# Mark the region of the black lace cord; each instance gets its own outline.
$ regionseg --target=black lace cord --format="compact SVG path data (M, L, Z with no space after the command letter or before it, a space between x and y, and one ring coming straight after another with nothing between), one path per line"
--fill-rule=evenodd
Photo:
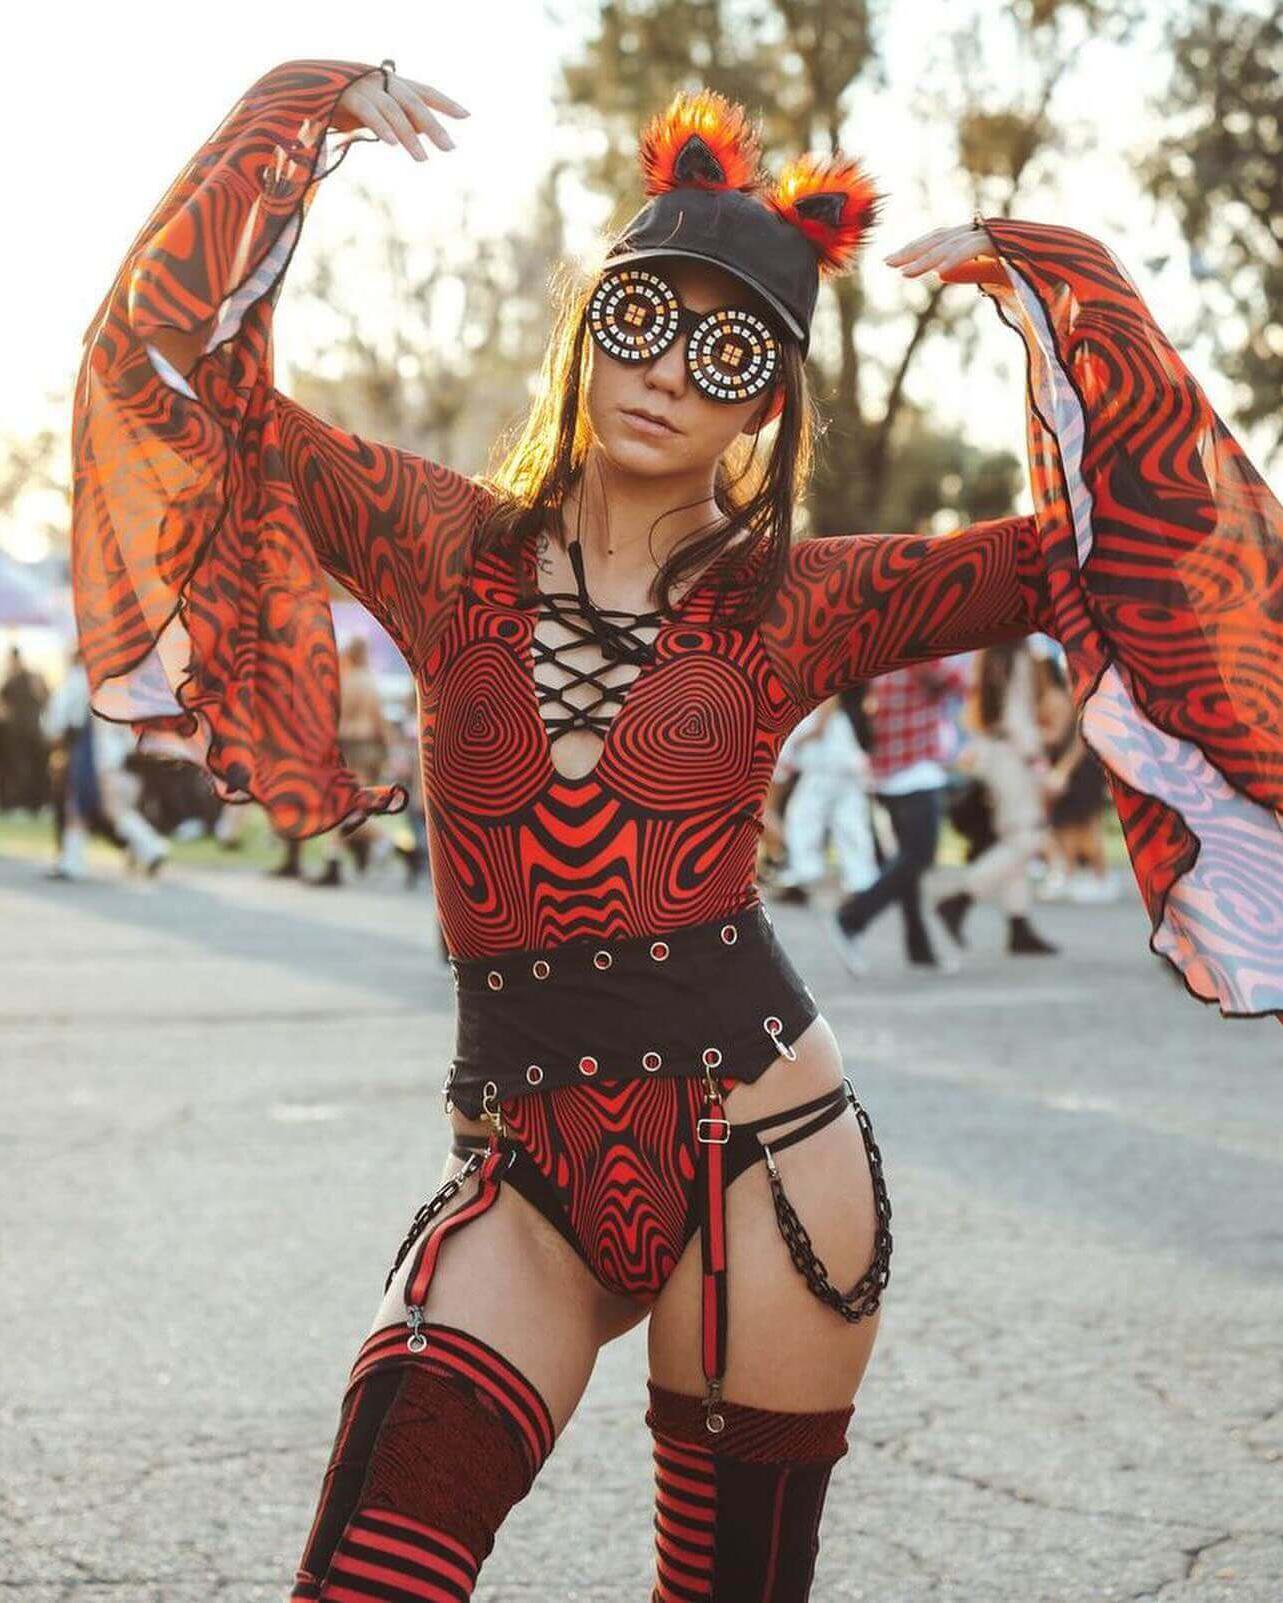
M611 704L617 711L633 679L615 685L601 678L620 662L642 667L651 659L654 641L641 638L636 631L645 625L658 624L663 616L660 610L641 612L597 607L587 592L581 546L577 538L568 546L577 584L577 592L540 592L537 598L541 614L557 622L570 631L572 637L551 647L533 634L532 647L535 667L549 662L567 677L560 685L547 685L534 676L541 712L553 701L565 710L561 716L543 713L551 741L576 728L584 728L603 738L613 714L600 709ZM586 669L561 660L561 654L575 650L593 640L608 660ZM590 684L598 697L589 707L581 707L566 698L565 692Z
M816 1254L810 1237L786 1195L773 1162L767 1166L778 1225L796 1268L804 1277L811 1292L852 1324L876 1311L889 1280L892 1238L889 1226L891 1207L882 1171L882 1160L867 1113L848 1086L846 1095L858 1119L870 1167L877 1223L872 1264L846 1294L831 1283L824 1261Z

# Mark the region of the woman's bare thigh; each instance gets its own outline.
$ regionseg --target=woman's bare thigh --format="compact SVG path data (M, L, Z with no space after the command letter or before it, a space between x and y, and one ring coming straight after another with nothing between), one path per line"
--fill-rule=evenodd
M464 1329L495 1347L537 1387L549 1407L558 1433L569 1419L589 1379L599 1347L644 1317L645 1309L612 1294L599 1284L562 1236L513 1187L501 1185L496 1200L486 1212L461 1225L444 1240L424 1305L428 1321ZM399 1269L375 1316L372 1331L405 1321L404 1289L417 1253L412 1248ZM437 1218L443 1220L475 1198L478 1183L473 1175ZM443 1180L458 1172L463 1162L452 1155L446 1163ZM473 1127L460 1117L459 1128Z
M794 1264L779 1229L764 1161L743 1172L727 1190L728 1317L726 1397L749 1405L784 1410L821 1411L845 1406L854 1396L870 1359L880 1317L878 1312L852 1324L815 1296ZM775 1155L781 1182L833 1284L847 1292L873 1261L877 1223L872 1179L862 1133L854 1112L848 1109L821 1130ZM704 1381L700 1357L701 1299L701 1248L695 1236L654 1306L650 1324L651 1377L658 1385L690 1394L702 1394ZM816 1050L774 1065L755 1085L732 1091L725 1102L733 1124L812 1098L842 1081L840 1060ZM813 1047L835 1041L821 1017L795 1044L795 1049L820 1025ZM754 1093L752 1107L745 1108L745 1091Z

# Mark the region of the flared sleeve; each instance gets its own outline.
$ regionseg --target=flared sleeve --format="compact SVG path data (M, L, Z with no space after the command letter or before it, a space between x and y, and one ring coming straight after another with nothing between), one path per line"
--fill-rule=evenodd
M183 169L139 231L85 335L73 406L72 575L77 624L95 714L133 727L144 750L152 734L205 767L220 798L262 803L279 833L299 839L407 804L402 786L363 786L343 762L338 744L339 665L324 573L346 586L387 628L413 670L428 669L466 563L484 493L474 481L426 459L337 429L287 398L273 387L272 322L275 301L316 189L357 143L380 142L372 133L336 139L330 125L347 85L380 68L350 61L298 60L275 67L253 85ZM182 373L163 354L174 334L200 354Z
M1028 362L1027 435L1039 564L1044 574L1043 627L1065 646L1082 737L1105 768L1152 928L1151 947L1173 963L1193 995L1235 1017L1283 1013L1283 510L1156 323L1124 268L1104 244L1070 228L989 218L984 224L1008 283L980 286L1023 340Z

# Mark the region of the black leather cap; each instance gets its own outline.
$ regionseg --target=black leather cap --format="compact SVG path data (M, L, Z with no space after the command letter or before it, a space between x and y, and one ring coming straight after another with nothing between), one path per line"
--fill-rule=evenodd
M799 340L803 357L808 353L811 321L818 294L819 268L817 253L800 230L783 219L760 198L739 190L684 186L665 191L653 197L631 218L605 258L612 267L664 256L686 257L712 262L738 277L768 303L787 332Z

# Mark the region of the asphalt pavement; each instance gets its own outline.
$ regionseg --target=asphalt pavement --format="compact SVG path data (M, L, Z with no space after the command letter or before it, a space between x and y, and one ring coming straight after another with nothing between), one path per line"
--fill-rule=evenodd
M452 1046L452 987L439 961L429 898L388 882L330 892L241 872L174 868L156 882L51 883L31 861L0 860L1 1233L0 1594L27 1603L242 1603L283 1599L309 1523L347 1370L378 1302L387 1265L417 1204L435 1187L448 1140L438 1092ZM810 909L775 909L776 927L833 1025L881 1145L895 1213L895 1258L879 1342L826 1510L814 1598L882 1603L1281 1603L1283 1575L1283 1033L1274 1022L1227 1022L1187 997L1146 947L1146 921L1133 892L1119 906L1040 908L1037 922L1065 947L1060 959L1006 959L997 920L979 912L964 972L926 979L903 968L893 921L876 929L868 979L845 978ZM645 1603L650 1579L651 1472L644 1409L644 1336L637 1330L608 1350L536 1488L505 1525L476 1592L479 1603Z

